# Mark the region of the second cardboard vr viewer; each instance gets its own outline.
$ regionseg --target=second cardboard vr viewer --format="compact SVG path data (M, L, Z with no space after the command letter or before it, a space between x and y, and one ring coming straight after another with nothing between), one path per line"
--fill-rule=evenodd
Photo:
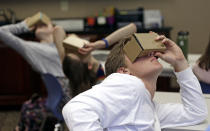
M65 50L65 51L67 54L70 53L77 54L77 57L78 55L81 59L85 59L86 57L86 55L81 55L83 54L78 53L78 49L83 47L84 45L89 43L90 42L86 40L78 37L77 35L73 34L70 35L66 38L63 40L63 46Z
M84 39L80 38L77 36L73 34L70 35L66 38L63 40L63 47L71 50L76 50L77 52L78 49L83 47L84 45L89 43L90 42Z
M156 51L162 51L166 50L166 48L164 44L159 41L155 41L155 39L157 36L157 34L155 33L134 33L131 38L131 40L123 47L124 51L128 57L131 61L132 62L134 62L136 58L142 56L146 55L151 52Z

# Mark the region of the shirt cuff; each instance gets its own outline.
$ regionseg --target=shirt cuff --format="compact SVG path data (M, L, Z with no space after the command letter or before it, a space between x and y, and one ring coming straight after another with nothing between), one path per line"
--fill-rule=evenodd
M191 67L188 67L188 68L180 72L174 72L176 76L178 81L183 80L185 80L190 78L192 78L188 76L194 76L194 72L193 74Z

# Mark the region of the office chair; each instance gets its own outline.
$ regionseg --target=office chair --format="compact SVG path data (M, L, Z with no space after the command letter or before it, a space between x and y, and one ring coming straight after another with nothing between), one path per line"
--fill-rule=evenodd
M204 82L199 81L201 86L202 92L205 94L210 94L210 84L208 84Z
M65 96L63 92L62 88L57 78L52 75L48 73L46 74L42 74L42 79L44 83L47 90L47 94L46 104L45 104L47 109L51 111L53 113L48 113L43 121L42 125L41 126L40 131L53 131L51 130L59 131L63 131L64 129L64 120L62 114L62 108L65 103L69 100L68 96Z
M53 75L46 73L48 74L42 74L42 78L44 82L45 86L47 90L47 94L48 94L46 101L46 104L47 110L48 108L59 121L63 121L63 118L62 113L60 108L60 104L64 95L62 89L62 88L56 77L53 76Z

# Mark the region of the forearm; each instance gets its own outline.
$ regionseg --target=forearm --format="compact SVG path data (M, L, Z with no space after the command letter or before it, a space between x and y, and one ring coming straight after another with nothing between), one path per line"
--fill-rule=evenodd
M19 34L27 32L29 32L29 30L25 22L23 21L21 22L16 24L12 24L3 26L0 27L0 31L1 30L12 33L13 34Z
M108 42L110 46L111 45L115 43L123 38L127 37L131 35L137 31L137 28L135 24L133 23L130 24L117 30L105 38Z
M65 50L63 46L63 40L65 39L66 35L66 33L62 27L57 26L56 28L55 26L54 35L53 33L54 38L54 42L56 45L56 47L58 51L61 61L62 62L65 56Z
M84 130L91 131L103 131L103 129L102 127L98 116L97 113L90 109L86 104L83 104L79 102L77 103L67 103L64 107L62 111L63 116L66 124L69 129L69 130L74 131L86 131Z
M110 46L114 44L120 40L131 35L136 32L137 32L137 28L135 24L133 23L130 24L119 29L112 33L106 37L105 38L107 41L109 45L107 46ZM99 41L96 46L95 48L98 49L105 48L106 46L105 42L103 40L99 40Z

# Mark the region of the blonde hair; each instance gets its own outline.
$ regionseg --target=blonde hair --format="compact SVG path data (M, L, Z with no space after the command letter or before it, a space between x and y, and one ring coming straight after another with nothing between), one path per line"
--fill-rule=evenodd
M105 65L106 76L107 76L113 73L117 72L117 70L121 67L127 67L125 61L125 56L124 56L125 54L123 50L124 45L129 41L130 41L130 38L132 37L128 37L126 38L125 38L118 42L113 48L107 58Z

